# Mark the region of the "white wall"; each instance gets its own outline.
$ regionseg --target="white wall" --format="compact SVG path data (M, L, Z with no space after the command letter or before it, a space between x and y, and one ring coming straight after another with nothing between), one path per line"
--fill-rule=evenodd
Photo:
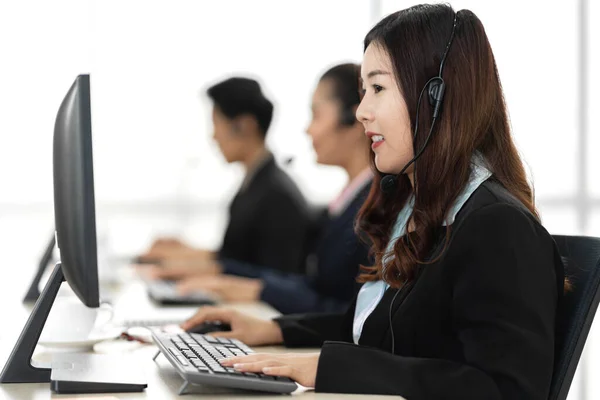
M344 177L337 171L314 167L312 150L304 132L308 120L311 91L320 73L335 63L348 60L359 61L361 56L361 39L369 25L368 2L333 1L305 1L292 4L276 1L70 1L4 3L1 36L15 38L2 48L2 59L11 61L3 69L1 103L3 110L10 111L0 122L3 146L0 168L19 167L19 173L3 177L14 190L4 193L0 202L21 203L51 201L51 180L47 179L51 161L50 147L54 115L61 99L78 72L91 72L97 196L99 202L140 204L144 202L172 200L182 194L182 186L195 186L194 196L200 200L215 201L227 198L240 174L239 168L225 166L210 138L209 109L202 92L209 84L235 73L258 77L276 104L275 117L268 142L280 159L293 155L297 157L293 172L297 174L307 194L319 202L329 199L343 183ZM32 184L23 187L24 179Z
M203 91L211 84L234 73L257 77L277 107L268 141L279 161L294 155L295 161L288 169L311 201L323 204L337 194L347 179L339 169L316 166L312 149L304 130L308 122L311 93L320 74L335 63L361 60L362 39L370 24L369 3L361 0L305 1L292 4L275 0L255 1L37 1L1 2L0 15L1 59L8 61L1 64L0 117L0 220L3 213L39 211L52 213L51 144L55 112L77 73L91 73L96 198L99 230L114 238L125 236L141 238L135 247L143 246L155 234L181 234L210 247L217 247L224 222L225 207L241 178L241 168L225 164L210 138L210 108ZM131 214L161 214L162 222L127 221Z

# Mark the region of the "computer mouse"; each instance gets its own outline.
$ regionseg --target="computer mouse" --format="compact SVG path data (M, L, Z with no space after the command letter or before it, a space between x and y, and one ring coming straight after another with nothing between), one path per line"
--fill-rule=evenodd
M150 258L142 256L136 256L138 257L134 257L131 261L132 264L141 265L149 265L162 266L162 260L158 258Z
M231 331L231 327L229 324L218 321L212 321L210 322L205 322L201 324L197 325L187 331L190 333L203 334L209 334L215 332L224 332Z

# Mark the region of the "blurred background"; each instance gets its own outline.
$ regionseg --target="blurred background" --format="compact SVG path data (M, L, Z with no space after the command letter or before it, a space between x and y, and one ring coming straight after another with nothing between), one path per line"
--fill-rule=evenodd
M310 97L319 76L331 65L346 61L361 62L363 36L382 16L420 2L395 0L226 0L212 1L90 0L16 1L1 0L0 5L0 259L12 262L0 266L0 290L4 296L22 296L53 229L52 136L57 108L77 74L91 73L93 135L98 241L101 253L124 258L142 250L158 235L178 236L201 247L218 248L222 238L228 202L242 180L242 168L226 164L211 138L210 105L203 93L209 85L234 74L256 77L275 104L275 113L267 141L275 156L313 204L325 204L347 183L342 170L317 165L305 128L310 118ZM458 0L450 2L456 10L467 8L476 13L485 26L495 54L517 145L525 160L545 227L552 233L600 236L600 161L594 150L600 149L599 120L594 117L600 109L600 99L591 95L600 91L600 47L600 3L591 1L523 0ZM600 368L600 330L593 327L569 399L592 399L600 397L600 382L593 377ZM101 274L110 275L110 263L100 261Z

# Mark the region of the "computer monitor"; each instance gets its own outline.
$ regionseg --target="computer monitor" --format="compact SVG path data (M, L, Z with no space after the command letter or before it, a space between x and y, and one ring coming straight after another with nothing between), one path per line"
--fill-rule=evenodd
M90 75L79 75L70 88L58 110L54 132L53 159L55 231L56 244L60 251L60 262L56 265L27 322L0 376L0 383L51 382L52 369L32 365L32 355L61 284L65 279L78 297L87 307L100 307L97 259L91 123L90 90ZM90 359L88 355L83 354L78 357L69 356L68 364L76 368L64 367L65 360L56 371L59 378L52 378L52 388L56 391L61 388L69 392L109 391L142 391L146 384L131 384L124 382L123 377L109 378L111 371L124 370L115 367L115 362L107 364L105 359Z
M91 123L90 94L90 82L89 75L80 75L75 81L59 108L55 125L53 155L54 203L57 246L60 252L60 260L64 276L75 293L87 307L98 307L100 303L97 260L95 212Z
M31 357L61 284L65 279L83 303L89 307L99 307L99 291L96 254L96 244L91 130L90 87L89 75L79 75L72 85L59 108L55 124L53 153L55 222L57 246L60 250L60 262L56 265L23 330L0 376L0 382L50 382L50 368L41 368L31 365Z

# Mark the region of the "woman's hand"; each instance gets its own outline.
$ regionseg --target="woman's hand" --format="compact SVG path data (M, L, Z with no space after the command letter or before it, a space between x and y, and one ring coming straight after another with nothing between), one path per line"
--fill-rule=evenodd
M218 321L231 325L231 332L214 332L210 335L227 338L234 338L239 340L250 346L268 345L283 344L283 337L279 325L272 321L268 321L248 316L236 311L230 309L224 308L204 306L193 316L181 325L181 329L189 330L195 326L207 322Z
M178 292L185 295L198 290L208 291L217 295L221 300L231 302L243 302L258 301L263 288L262 280L226 275L220 276L208 276L194 277L182 280L177 286Z
M320 353L304 354L261 354L259 353L246 356L228 358L221 360L221 365L229 367L233 367L237 370L243 372L263 373L267 375L285 376L290 378L305 387L314 387Z
M155 241L147 252L139 256L138 259L143 262L151 262L167 260L210 260L214 259L215 253L209 250L197 249L177 239L165 238L167 239L159 239Z
M158 265L154 265L138 266L138 272L146 278L157 280L182 280L195 277L217 275L221 274L222 270L220 263L216 261L174 260L164 260Z

